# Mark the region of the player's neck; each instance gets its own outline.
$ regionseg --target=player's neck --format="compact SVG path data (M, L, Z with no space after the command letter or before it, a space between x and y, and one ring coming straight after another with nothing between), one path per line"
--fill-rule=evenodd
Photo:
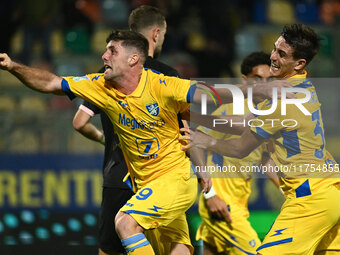
M303 69L301 70L295 70L291 73L287 74L282 78L287 79L288 79L296 75L301 75L305 73L305 70Z
M150 34L145 34L147 35L143 35L147 38L148 42L148 57L149 55L152 59L154 56L155 44L152 39Z
M154 58L154 49L151 49L149 48L148 56L152 58Z
M142 75L142 68L134 68L136 69L132 69L129 73L127 73L120 77L117 77L116 82L115 80L114 86L118 91L126 95L133 93L138 86L140 80Z
M152 59L154 56L154 50L155 50L152 44L149 42L148 57L149 55Z

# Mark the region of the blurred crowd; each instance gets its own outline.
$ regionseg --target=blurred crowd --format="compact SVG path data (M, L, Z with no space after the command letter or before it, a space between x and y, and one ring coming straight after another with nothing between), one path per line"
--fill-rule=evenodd
M183 78L198 77L235 77L232 66L235 56L235 33L246 24L283 24L295 21L299 21L303 23L333 25L339 24L340 10L340 0L259 0L255 1L249 0L230 1L218 0L205 1L201 0L194 1L186 0L66 0L1 0L0 5L0 30L1 34L0 43L0 52L11 52L11 40L18 30L22 31L22 40L20 52L16 56L18 60L25 64L32 64L32 51L35 41L40 41L40 61L48 65L53 69L54 57L51 45L51 37L54 30L60 30L65 38L65 44L79 33L84 37L91 38L98 27L105 27L109 29L126 29L128 16L132 9L144 4L156 6L163 11L167 19L168 29L162 55L171 56L168 60L179 72ZM74 51L84 53L91 52L91 45L84 40L82 44L76 46Z

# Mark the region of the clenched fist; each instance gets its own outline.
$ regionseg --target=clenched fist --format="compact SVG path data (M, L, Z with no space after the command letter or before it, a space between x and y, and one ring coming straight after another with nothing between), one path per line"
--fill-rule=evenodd
M9 56L5 53L0 53L0 69L7 70L8 70L8 71L12 69L12 61Z

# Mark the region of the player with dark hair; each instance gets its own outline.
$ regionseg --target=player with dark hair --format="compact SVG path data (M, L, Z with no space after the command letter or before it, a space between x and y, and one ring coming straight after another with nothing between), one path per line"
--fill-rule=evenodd
M99 225L99 255L123 253L124 249L115 230L114 218L119 210L133 194L130 188L127 184L123 183L123 179L127 173L127 168L122 151L119 146L118 136L114 132L113 126L108 116L98 107L88 102L84 101L75 115L73 121L73 125L75 129L89 139L105 144L105 150L103 166L103 186L101 210ZM130 29L134 31L139 32L145 36L149 43L148 55L143 67L154 69L168 76L178 76L177 71L169 66L153 58L155 52L161 49L164 39L166 21L164 17L157 8L149 6L141 6L132 11L130 15ZM91 118L96 114L100 114L101 121L103 132L98 129L90 122ZM98 72L102 73L106 70L103 68ZM160 34L164 35L161 41ZM137 21L138 26L134 25Z
M242 61L241 68L242 78L247 79L252 78L261 79L265 78L265 79L270 77L269 68L271 64L270 59L270 55L266 53L262 52L254 52L249 55Z
M146 37L149 43L149 47L148 56L145 62L144 66L161 72L169 76L179 76L177 71L173 68L157 60L161 52L163 43L167 28L165 17L161 13L159 9L155 7L143 5L132 11L129 17L129 26L130 30L140 33Z
M276 109L272 114L259 116L257 120L274 119L280 120L289 119L285 126L266 122L261 126L246 128L241 137L227 141L215 139L199 132L191 131L191 146L198 146L230 157L243 158L260 145L267 139L273 140L275 152L272 154L272 158L277 166L283 170L279 173L281 186L285 194L286 200L281 209L280 213L265 238L262 244L257 250L259 254L267 255L277 254L284 255L299 254L303 255L322 254L338 254L340 250L340 189L339 166L325 147L325 138L320 106L315 89L311 82L307 77L306 67L317 53L320 47L320 38L310 27L300 24L285 25L280 37L275 42L271 55L271 65L270 72L274 77L288 79L297 91L296 95L298 99L305 98L308 93L304 91L309 90L310 96L307 102L301 104L303 111L294 104L287 104L286 115L281 114L281 109ZM259 110L267 110L271 108L270 100L266 100L257 106ZM293 120L297 121L298 125L294 125ZM188 139L187 136L180 139Z
M104 74L99 73L78 77L59 77L46 71L25 66L14 62L5 54L0 54L0 67L9 71L20 79L26 86L41 92L62 95L66 94L71 98L78 96L94 104L103 109L113 123L120 142L136 194L122 207L116 216L115 223L117 232L127 253L132 254L154 254L153 250L143 233L147 229L160 228L164 229L162 240L171 244L171 252L178 254L189 254L192 250L186 219L185 212L195 201L197 192L197 179L191 178L190 167L190 160L180 149L181 145L178 140L179 132L177 114L188 107L190 81L167 76L142 67L148 51L148 41L141 34L130 31L114 31L109 35L106 50L102 57L105 68ZM211 187L207 186L202 189L207 190Z
M185 211L192 205L196 198L197 182L195 178L191 178L190 160L182 150L179 140L178 114L183 112L189 107L190 101L200 98L200 94L195 92L196 88L204 85L175 77L170 77L153 70L143 68L144 61L147 57L148 47L148 41L141 34L131 31L114 31L109 35L106 50L102 57L105 68L104 74L97 73L79 77L59 77L47 71L22 65L11 60L7 54L0 53L0 68L8 71L19 79L26 86L34 90L44 93L53 93L59 95L68 95L70 99L80 97L98 106L108 114L118 136L124 156L127 160L128 168L134 189L136 193L119 211L115 219L116 230L127 253L132 254L154 254L153 249L143 233L146 229L162 229L161 242L171 243L171 254L188 254L193 252L188 232ZM257 84L253 94L267 98L271 98L272 86ZM203 177L200 182L203 193L210 190L211 182L209 178ZM231 91L220 91L223 99L230 101L232 97ZM272 83L273 86L288 87L288 83ZM247 86L242 86L243 91L247 92ZM126 37L129 43L124 43Z
M249 215L248 206L248 201L251 191L251 182L253 177L251 172L240 171L241 167L250 167L262 165L272 164L266 144L262 144L245 158L241 159L237 159L224 156L214 152L207 151L207 166L214 169L228 165L228 168L233 167L239 171L236 173L228 172L216 173L212 173L212 187L208 194L201 194L199 202L199 213L202 219L202 222L197 232L196 238L204 241L204 255L221 254L227 254L231 255L242 254L255 254L257 248L261 243L255 231L248 220ZM241 64L242 76L245 84L252 84L254 79L259 79L264 80L270 76L270 56L262 52L254 52L245 58ZM217 139L227 140L240 136L225 134L201 127L197 129ZM214 111L211 115L224 115L229 114L233 111L232 104L224 104ZM197 153L196 157L205 158L205 150L196 148L191 154ZM280 186L276 176L272 176L271 178L275 185ZM247 103L245 107L247 110Z

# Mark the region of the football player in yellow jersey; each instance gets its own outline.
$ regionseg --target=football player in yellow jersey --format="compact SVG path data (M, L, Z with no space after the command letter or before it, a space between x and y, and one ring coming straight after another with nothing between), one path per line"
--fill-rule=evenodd
M225 171L227 172L215 172L211 174L212 180L212 188L208 194L201 194L199 202L199 213L203 221L196 234L196 238L204 241L204 255L221 254L227 254L231 255L242 254L256 254L256 248L260 246L260 241L257 234L248 221L249 214L248 207L248 200L251 190L250 186L251 184L252 173L244 171L236 173ZM263 144L243 159L237 159L223 156L214 152L208 152L207 162L207 166L220 167L227 165L239 170L243 166L255 166L268 164L270 159L267 151L266 144ZM270 55L263 52L254 52L245 58L241 65L242 78L245 83L252 83L257 80L264 80L270 77ZM232 104L226 104L219 107L212 115L224 115L232 113ZM211 130L206 133L216 139L221 139L228 140L238 136L225 134ZM193 153L200 153L200 157L204 157L203 149L190 152L193 157ZM278 187L279 185L277 177L271 178ZM205 132L201 125L198 129ZM248 109L246 103L244 109ZM215 194L210 192L215 191Z
M296 95L298 99L303 99L310 93L305 103L287 105L286 115L279 110L275 110L268 115L263 115L256 117L265 123L261 126L246 128L241 137L227 141L214 139L200 132L192 131L190 135L191 145L214 151L220 154L232 157L243 158L267 139L273 139L275 151L272 157L276 165L281 168L281 186L285 193L286 200L279 215L266 236L262 244L257 250L258 254L268 255L297 254L305 255L320 254L340 254L340 189L339 166L325 148L325 142L320 106L314 87L307 77L305 66L313 59L320 47L320 39L310 27L300 24L285 25L282 34L275 43L271 55L271 74L278 78L285 78L292 82L294 90L299 91ZM261 110L268 110L273 103L266 100L257 107ZM271 122L267 123L265 119L284 121L285 126ZM188 139L188 136L184 136L180 139ZM188 149L188 145L182 149Z
M160 238L162 242L171 243L171 254L189 254L193 252L188 233L188 228L185 217L185 212L193 203L196 198L197 182L195 178L191 178L189 160L181 149L177 114L186 110L192 97L201 98L199 94L194 93L196 87L201 85L190 86L190 81L173 77L169 77L154 71L142 68L147 55L148 49L148 41L141 35L132 31L114 31L108 36L106 50L102 57L106 69L104 73L92 74L80 77L59 77L46 71L25 66L13 61L4 53L0 53L0 68L9 71L30 88L45 93L53 93L59 95L67 95L71 98L77 96L103 109L113 123L119 138L122 149L128 162L129 172L132 178L136 193L117 214L115 221L116 229L128 254L155 254L143 233L146 229L160 228L164 230ZM260 85L256 87L256 94L270 99L271 88L267 85ZM210 190L211 180L207 178L202 178L203 193ZM230 101L233 95L227 90L222 96ZM279 83L283 86L288 86L287 83ZM248 87L243 86L245 92Z

